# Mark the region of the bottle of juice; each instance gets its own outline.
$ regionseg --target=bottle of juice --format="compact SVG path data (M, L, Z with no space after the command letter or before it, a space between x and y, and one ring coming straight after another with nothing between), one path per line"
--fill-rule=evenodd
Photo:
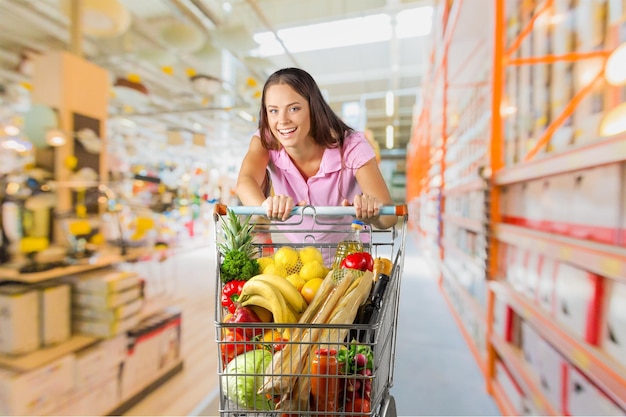
M335 413L338 409L339 381L338 377L339 373L339 368L336 356L337 353L335 349L321 348L315 351L315 355L311 362L311 388L312 404L311 411ZM333 414L328 415L319 413L315 415L319 417L329 417Z
M347 255L358 252L364 251L364 247L360 235L360 231L363 230L364 223L358 220L353 220L351 227L351 231L347 237L340 242L338 244L333 263L332 268L335 269L339 268L342 261Z

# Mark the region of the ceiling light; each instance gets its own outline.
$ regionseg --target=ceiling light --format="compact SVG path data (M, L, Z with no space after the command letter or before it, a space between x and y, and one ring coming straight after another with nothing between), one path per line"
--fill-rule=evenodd
M366 44L391 40L393 34L392 25L392 17L388 14L380 13L355 18L343 19L316 24L293 27L278 30L277 34L289 52L294 53ZM402 11L397 14L396 36L400 39L427 35L431 32L433 7L427 6ZM259 56L264 57L284 54L283 46L276 38L273 32L268 31L255 34L254 39L259 45Z
M254 116L253 116L247 112L243 111L239 111L238 114L238 116L245 120L249 122L253 122L254 120Z
M15 136L19 135L20 131L20 130L17 126L11 125L7 125L5 126L4 127L4 131L5 135L10 136Z
M258 47L256 40L252 38L251 34L243 24L235 26L220 28L211 33L216 43L222 47L231 51L238 52L246 52Z
M386 107L386 114L389 118L390 117L394 114L394 94L391 90L386 93L385 103Z
M394 145L394 129L393 125L387 125L386 130L386 148L389 149L393 149Z
M614 108L607 113L602 120L600 124L600 135L604 137L616 135L621 133L626 132L626 103L623 103L618 106Z
M64 145L66 142L66 138L63 132L59 130L55 129L51 130L49 130L46 134L46 142L49 146L56 147Z
M614 86L620 86L626 84L626 42L624 42L612 52L605 63L604 76L608 83Z

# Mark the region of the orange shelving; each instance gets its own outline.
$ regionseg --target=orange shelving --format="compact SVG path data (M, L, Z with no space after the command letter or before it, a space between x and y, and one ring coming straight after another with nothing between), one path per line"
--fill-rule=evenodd
M626 36L626 8L621 1L591 0L582 3L557 0L494 0L479 12L461 0L440 2L438 11L443 27L437 31L422 95L422 110L415 118L409 163L412 167L408 197L419 209L422 236L434 246L442 291L467 343L485 375L487 391L492 394L505 416L521 412L496 377L496 365L505 367L521 391L522 398L543 415L576 414L575 406L565 394L559 400L549 396L521 352L522 332L530 327L569 366L585 375L597 389L598 398L626 411L626 359L604 348L600 339L579 340L557 320L503 280L508 267L505 247L521 253L515 279L553 279L526 268L527 252L541 254L542 261L558 263L621 285L626 285L626 156L626 133L604 138L599 133L600 117L626 99L626 88L609 86L604 80L603 62ZM598 189L609 188L616 196L611 200L618 208L607 215L603 207L598 207L598 215L589 211L594 204L593 184L582 190L581 181L593 170ZM504 304L523 325L510 330L518 336L505 340L495 332L496 307ZM607 291L597 293L598 305L607 306L612 297L621 296ZM620 177L603 179L594 169L608 167ZM482 40L472 43L469 32L481 29ZM553 298L572 296L555 287L550 290ZM610 240L589 235L596 228L596 234L610 230ZM568 373L564 371L560 377L564 394L567 388ZM566 192L573 196L566 205L557 200ZM560 226L577 228L575 232L558 234ZM544 194L548 186L559 187L553 195ZM549 199L544 206L528 199ZM598 314L596 320L608 320L608 316ZM584 202L585 207L574 207L575 202ZM568 218L576 210L577 219Z

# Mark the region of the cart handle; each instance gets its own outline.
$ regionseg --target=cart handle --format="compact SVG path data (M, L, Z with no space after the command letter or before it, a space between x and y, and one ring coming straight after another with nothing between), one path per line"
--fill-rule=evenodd
M305 206L297 206L292 209L291 215L302 215L304 214L317 215L342 216L355 215L355 208L352 206L314 206L309 205ZM229 209L238 215L261 215L263 216L267 214L267 209L262 206L229 206L222 204L216 204L214 212L219 215L226 215ZM407 204L397 205L382 206L380 209L380 215L389 215L404 216L408 214Z

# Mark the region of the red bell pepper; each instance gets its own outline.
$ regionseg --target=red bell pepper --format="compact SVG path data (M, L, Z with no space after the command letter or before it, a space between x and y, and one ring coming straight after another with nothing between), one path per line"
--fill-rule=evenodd
M374 265L374 260L372 256L367 252L357 252L346 256L342 261L340 265L341 268L354 269L362 271L373 271Z
M236 303L246 281L244 280L234 280L226 283L223 287L221 297L221 302L222 306L226 307L231 314L235 312L237 306Z
M243 330L238 328L236 329L224 329L224 336L220 344L220 348L224 365L225 365L237 356L247 351L256 349L254 343L247 343L251 340L240 330Z

